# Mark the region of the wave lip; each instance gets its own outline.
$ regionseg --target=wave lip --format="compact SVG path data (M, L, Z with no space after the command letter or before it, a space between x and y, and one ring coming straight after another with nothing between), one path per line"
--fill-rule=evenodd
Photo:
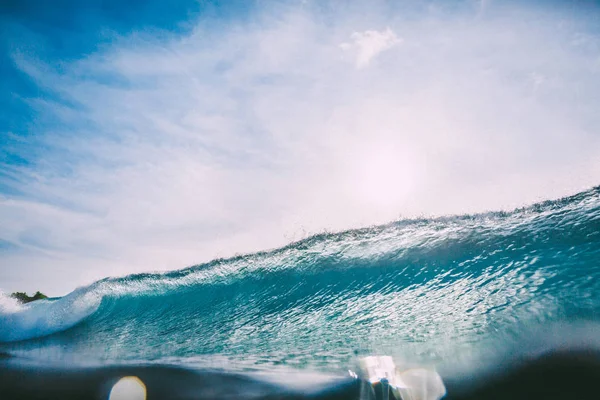
M26 304L20 304L17 300L10 297L4 293L0 292L0 342L13 342L45 336L57 332L63 331L79 323L97 310L100 304L101 298L91 291L80 289L62 298L46 300L40 300Z

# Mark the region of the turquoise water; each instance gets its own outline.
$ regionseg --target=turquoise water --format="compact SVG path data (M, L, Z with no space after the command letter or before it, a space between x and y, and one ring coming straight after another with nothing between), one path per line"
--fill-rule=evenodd
M398 221L382 226L311 237L278 250L215 261L171 273L134 275L124 278L108 278L58 299L19 306L4 296L0 300L0 351L20 356L48 360L113 362L152 361L201 364L213 367L250 369L297 368L325 371L345 371L360 354L387 354L412 362L442 364L453 361L497 356L513 346L536 345L541 337L560 337L575 325L595 323L600 319L600 186L568 198L545 202L510 212Z

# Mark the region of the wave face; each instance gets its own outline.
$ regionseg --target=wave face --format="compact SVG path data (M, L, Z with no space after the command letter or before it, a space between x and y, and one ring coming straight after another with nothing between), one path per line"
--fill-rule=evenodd
M331 370L347 368L357 353L384 353L432 363L461 359L522 340L524 335L544 331L547 327L600 319L600 186L569 198L546 202L515 211L441 218L399 221L383 226L315 236L275 251L220 260L165 274L144 274L105 279L62 298L19 305L0 295L0 352L41 358L121 362L163 360L209 362L213 367L234 364L250 368L285 366Z

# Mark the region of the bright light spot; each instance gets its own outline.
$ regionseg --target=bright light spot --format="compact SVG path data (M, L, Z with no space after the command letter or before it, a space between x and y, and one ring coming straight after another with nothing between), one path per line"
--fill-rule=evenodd
M440 400L446 395L446 388L439 375L436 371L422 368L413 368L403 371L397 369L392 357L388 356L368 356L360 360L360 364L370 383L374 384L380 382L385 379L391 387L393 392L397 394L399 398L406 399L433 400Z
M368 376L369 382L374 383L381 381L382 379L386 379L393 386L395 382L396 367L391 356L369 356L360 360L361 366Z
M146 400L146 387L142 381L138 378L133 376L128 376L120 379L113 387L111 391L109 396L109 400Z

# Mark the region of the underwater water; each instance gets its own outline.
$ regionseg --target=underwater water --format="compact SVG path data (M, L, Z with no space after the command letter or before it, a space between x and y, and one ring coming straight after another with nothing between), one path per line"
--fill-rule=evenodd
M239 371L302 370L330 374L345 373L362 355L385 354L410 364L433 365L442 370L475 368L504 356L509 352L532 353L545 346L560 347L566 343L597 347L596 324L600 319L600 186L567 198L541 203L513 211L426 219L404 220L377 227L318 235L273 251L222 259L174 272L104 279L60 298L20 305L5 296L0 298L0 352L21 358L59 362L122 364L136 362L163 363Z

